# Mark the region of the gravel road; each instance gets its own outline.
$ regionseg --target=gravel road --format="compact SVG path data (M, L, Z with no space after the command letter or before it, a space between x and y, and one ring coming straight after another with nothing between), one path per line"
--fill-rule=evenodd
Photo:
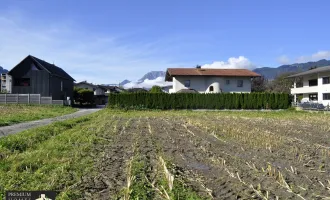
M99 108L94 108L96 109L81 109L78 111L77 112L53 118L44 119L35 121L27 122L16 124L9 126L0 127L0 138L8 135L13 134L29 129L33 128L47 125L53 123L53 122L62 121L69 119L75 118L90 114L98 111L102 109Z

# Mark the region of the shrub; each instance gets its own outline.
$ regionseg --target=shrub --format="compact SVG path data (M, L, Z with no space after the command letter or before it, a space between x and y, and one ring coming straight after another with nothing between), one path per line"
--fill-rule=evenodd
M80 105L85 104L94 104L94 92L91 90L80 88L75 87L74 90L74 100L77 104L78 101Z
M154 85L156 86L153 86L149 92L152 93L163 93L163 92L160 86Z
M286 109L290 106L289 98L289 94L277 93L234 93L202 94L180 93L169 94L165 93L129 93L125 94L109 94L109 107L129 108L138 109L136 108L157 109L262 109Z

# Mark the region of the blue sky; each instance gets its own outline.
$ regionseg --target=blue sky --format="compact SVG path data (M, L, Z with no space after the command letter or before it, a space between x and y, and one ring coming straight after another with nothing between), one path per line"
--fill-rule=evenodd
M229 0L210 0L206 1L170 0L163 1L145 0L119 0L115 1L85 0L0 0L0 65L9 70L29 54L54 63L69 72L78 81L85 80L96 83L117 83L124 79L137 80L149 71L164 70L168 67L192 67L198 64L208 67L243 68L251 69L266 66L271 67L298 62L303 62L330 58L329 22L330 16L330 2L325 0L321 1L298 1L294 0L288 1L280 0L271 2L262 0L247 1Z

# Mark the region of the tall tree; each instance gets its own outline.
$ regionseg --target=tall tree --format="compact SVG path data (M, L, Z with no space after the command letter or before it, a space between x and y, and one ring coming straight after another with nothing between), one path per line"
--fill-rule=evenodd
M254 92L265 92L267 88L267 86L268 80L263 76L259 77L256 77L252 79L251 86L251 91Z
M269 92L286 93L290 93L290 91L294 84L294 78L289 78L287 77L291 75L296 73L289 72L291 73L284 73L277 76L274 80L270 82L268 86L268 90ZM301 78L296 78L297 84L298 85L302 85L302 81Z

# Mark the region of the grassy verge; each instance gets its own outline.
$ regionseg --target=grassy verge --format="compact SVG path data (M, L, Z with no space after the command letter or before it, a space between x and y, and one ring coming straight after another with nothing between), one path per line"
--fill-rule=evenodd
M54 105L1 105L0 108L0 127L22 122L37 120L45 118L49 118L63 115L75 112L77 109L69 107L58 106Z
M82 175L92 171L93 165L93 160L90 154L93 144L96 140L95 129L97 126L94 120L97 120L97 115L93 114L88 116L63 122L58 122L51 125L35 129L28 130L18 134L5 137L0 139L0 200L4 198L4 194L6 190L52 190L61 191L60 195L58 199L75 199L80 195L72 187L79 182Z

